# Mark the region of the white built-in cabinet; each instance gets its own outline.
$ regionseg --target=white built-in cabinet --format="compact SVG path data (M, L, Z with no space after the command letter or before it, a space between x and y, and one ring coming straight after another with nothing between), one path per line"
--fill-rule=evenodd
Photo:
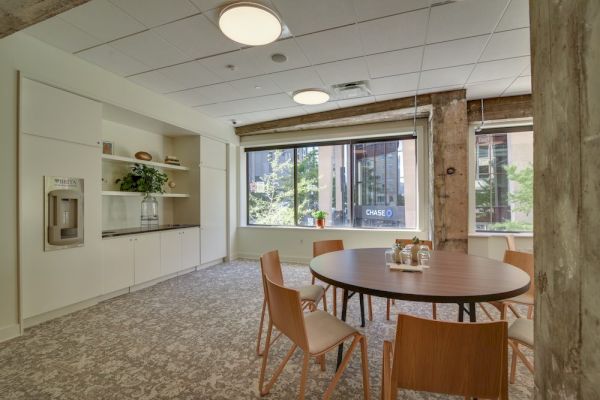
M107 294L136 285L141 284L188 269L196 267L200 264L199 229L194 227L177 230L172 230L103 239L103 293Z
M164 231L160 233L161 237L161 261L162 275L174 273L200 265L200 240L198 228L187 228L189 229Z
M227 149L225 143L202 137L200 145L200 200L201 246L201 262L206 263L227 257L227 219L226 215L227 207L227 176L226 172L227 158Z

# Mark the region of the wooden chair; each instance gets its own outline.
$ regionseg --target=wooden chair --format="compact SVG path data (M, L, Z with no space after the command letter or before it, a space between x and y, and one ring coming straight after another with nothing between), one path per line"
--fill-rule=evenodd
M534 272L534 257L531 253L506 250L504 256L503 262L516 266L528 274L530 278L531 282L530 286L527 292L521 295L502 301L488 302L500 311L500 319L506 319L507 308L511 310L517 318L522 318L519 312L514 305L515 304L525 305L528 307L527 318L529 319L533 318L535 286L534 283L535 279ZM479 305L490 320L494 319L481 302Z
M504 236L506 241L507 249L513 251L517 251L515 239L514 235L510 234L508 234Z
M517 357L521 360L532 374L534 371L534 366L520 350L519 345L522 345L531 349L533 349L534 343L534 323L532 319L519 318L511 324L508 330L508 342L512 349L512 359L510 373L510 383L514 384L515 380Z
M325 240L313 242L313 257L315 257L328 253L336 251L344 250L343 240ZM334 285L332 288L333 292L333 300L332 304L333 310L333 315L337 317L337 289ZM373 319L372 304L372 300L370 295L367 296L368 310L368 317L371 322ZM312 284L315 285L315 275L312 278ZM331 285L327 285L324 291L327 291ZM324 308L325 312L328 309Z
M258 356L262 355L260 348L262 335L264 324L264 320L267 301L265 282L265 276L280 285L284 285L280 260L277 249L263 254L260 258L261 272L263 283L264 298L262 306L261 315L258 334L256 351ZM298 288L299 291L303 309L307 308L311 311L315 310L319 302L324 295L324 290L322 286L316 285L308 285ZM326 311L325 302L324 305Z
M481 398L508 400L507 329L507 321L479 323L465 323L438 321L400 314L398 320L395 342L385 341L383 352L382 399L387 400L396 399L398 388Z
M262 397L268 393L298 346L304 351L303 363L300 381L299 399L304 399L306 382L310 357L317 357L321 364L321 369L325 370L325 354L349 338L353 340L346 354L340 367L335 374L322 399L329 399L349 361L356 346L360 343L361 352L364 398L369 400L369 392L367 350L366 338L352 327L326 312L318 310L310 313L304 314L302 310L300 293L296 290L286 288L275 283L266 275L265 282L270 316L265 348L259 379L259 390ZM292 341L292 346L282 361L275 370L270 380L265 386L265 374L271 343L272 327L276 328Z
M396 303L394 299L387 299L386 306L386 319L390 321L391 305ZM409 244L413 244L412 239L396 239L396 244L400 244L405 246ZM431 251L433 249L433 242L428 240L420 240L419 245L427 245ZM432 302L432 317L434 320L437 319L437 304Z

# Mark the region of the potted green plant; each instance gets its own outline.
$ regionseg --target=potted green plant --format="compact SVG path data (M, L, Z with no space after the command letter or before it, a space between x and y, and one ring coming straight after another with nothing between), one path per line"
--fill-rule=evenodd
M321 210L317 210L312 214L316 221L316 227L322 230L325 226L325 221L327 214L327 212Z
M415 235L412 239L412 242L413 246L411 250L412 250L412 257L413 261L417 261L418 259L417 254L419 249L420 239L416 236Z
M145 194L141 204L141 226L148 227L158 225L158 200L151 194L160 193L164 193L163 185L166 183L168 178L166 174L153 167L139 164L135 164L125 176L116 180L115 183L118 183L120 191L133 192L140 192Z

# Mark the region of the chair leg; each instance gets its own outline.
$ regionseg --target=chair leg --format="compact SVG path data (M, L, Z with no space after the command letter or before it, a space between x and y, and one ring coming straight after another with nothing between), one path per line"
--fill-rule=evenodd
M387 400L391 399L391 390L390 386L391 382L391 364L392 344L388 341L384 341L383 350L382 377L381 400Z
M436 303L432 303L432 318L433 320L437 320L437 305Z
M494 321L494 319L487 309L487 308L484 307L483 303L478 303L478 304L483 311L486 315L490 321Z
M311 284L314 285L316 280L315 276L313 275L311 280Z
M517 318L521 318L521 316L517 309L516 308L513 304L509 303L508 306L513 313Z
M528 309L527 316L528 319L532 319L533 317L534 306L532 305L528 305Z
M327 290L324 290L322 300L323 304L323 308L325 312L328 312L327 302L327 298L326 296Z
M390 321L390 313L391 301L390 299L386 299L386 320Z
M325 371L326 369L326 358L324 353L323 355L319 356L319 362L321 367L321 371Z
M364 400L370 400L369 374L368 365L367 350L367 346L366 337L362 336L360 340L361 350L361 362L363 378L363 382Z
M305 394L305 389L310 358L310 354L306 351L304 355L300 382L299 399L300 400L304 400Z
M260 346L262 333L263 329L264 319L266 307L266 299L263 300L261 315L258 334L257 337L257 341L256 352L257 356L261 356L263 354L260 350Z
M372 299L371 295L369 295L367 296L368 304L368 317L369 321L373 321L373 316L372 303Z
M335 286L333 288L333 315L337 317L337 290Z
M360 340L361 335L356 334L352 342L343 359L341 364L333 378L324 395L323 396L323 400L328 400L331 396L335 387L340 379L342 374L347 366L347 365L354 350Z
M269 350L270 342L271 335L273 326L271 322L269 322L266 341L265 346L265 350L263 354L263 358L259 378L259 392L262 396L268 393L269 390L263 391L263 386L266 368Z
M268 394L273 385L283 370L285 366L293 354L297 347L294 343L282 361L279 365L271 378L265 387L263 388L265 374L269 350L270 343L269 342L272 329L272 325L270 322L269 332L267 337L267 341L265 345L265 349L263 357L263 361L260 375L259 380L259 389L261 396Z
M515 383L516 368L517 358L517 351L516 346L518 346L511 341L509 341L509 345L511 346L512 352L511 362L510 373L510 383L513 384Z

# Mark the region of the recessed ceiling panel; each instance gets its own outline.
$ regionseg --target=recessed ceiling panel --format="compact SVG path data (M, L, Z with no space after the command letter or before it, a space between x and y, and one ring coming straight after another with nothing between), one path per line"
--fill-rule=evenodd
M407 49L370 55L366 57L371 78L383 77L402 74L419 71L423 52L422 46Z
M529 27L529 0L512 0L508 8L504 14L501 20L496 29L496 32L513 29L525 27Z
M485 81L504 78L517 77L522 73L529 63L529 57L522 57L510 59L478 63L469 79L469 83Z
M466 85L467 95L467 99L477 99L495 97L499 97L512 83L514 79L510 78L506 79L495 80Z
M270 73L309 66L310 63L296 42L292 39L283 39L267 45L254 47L249 48L242 50L243 56L252 60L262 74ZM275 54L283 54L287 59L283 62L276 62L271 58Z
M223 80L196 61L187 62L158 70L170 79L181 84L186 88L191 88L219 83Z
M129 77L128 79L155 92L162 93L162 94L174 91L185 89L185 85L177 82L170 79L158 70L154 70L156 71L152 71L140 74Z
M440 69L426 71L422 71L419 85L419 89L424 89L458 85L464 85L469 75L473 68L473 65L466 65L468 66L463 66Z
M142 72L150 69L149 67L137 60L125 54L110 46L105 44L78 53L77 55L82 58L107 70L122 76L126 76Z
M530 35L529 28L523 28L523 29L494 33L491 38L483 53L480 61L487 61L515 57L526 56L530 54L530 43L529 39Z
M269 76L259 76L255 77L242 79L229 82L234 89L244 97L256 97L283 92L273 81Z
M102 41L90 35L59 17L53 17L30 27L25 30L29 34L53 46L72 53L100 44Z
M379 95L416 90L418 81L419 73L411 73L407 74L393 76L374 79L370 80L370 86L371 90L374 95Z
M194 5L187 0L171 0L167 1L161 0L109 0L114 4L142 23L147 27L152 27L163 24L198 13L199 11Z
M425 70L442 68L462 65L476 63L480 56L490 35L484 35L475 37L427 45L425 49L423 64L423 69Z
M255 64L254 60L248 57L241 50L205 58L198 61L212 72L218 75L223 81L227 81L260 75L262 74L262 70Z
M302 49L312 64L318 64L361 56L363 55L363 50L359 34L355 25L344 27L303 36L296 39Z
M430 0L352 0L357 14L358 21L363 21L411 11L429 7Z
M331 63L321 64L315 67L319 75L326 84L330 85L365 80L369 79L369 74L366 62L361 58L357 59L353 59L333 62Z
M323 88L325 87L324 83L316 71L314 67L306 67L308 68L303 68L280 72L269 75L274 82L283 92L290 92L307 88Z
M349 1L345 0L272 0L283 21L289 28L292 34L296 36L350 24L355 23L355 17L352 5Z
M410 12L365 22L359 24L360 31L365 50L365 54L371 54L401 49L418 46L424 44L427 15L428 10L417 10L419 11Z
M177 101L190 106L197 106L223 102L241 98L241 94L236 91L232 86L226 83L222 83L176 92L168 94L169 97Z
M512 84L503 94L503 96L509 96L527 94L531 93L532 88L531 85L531 76L524 76L516 79Z
M159 68L189 61L192 57L186 55L178 49L151 31L147 31L123 38L111 43L112 46L151 67L152 68Z

